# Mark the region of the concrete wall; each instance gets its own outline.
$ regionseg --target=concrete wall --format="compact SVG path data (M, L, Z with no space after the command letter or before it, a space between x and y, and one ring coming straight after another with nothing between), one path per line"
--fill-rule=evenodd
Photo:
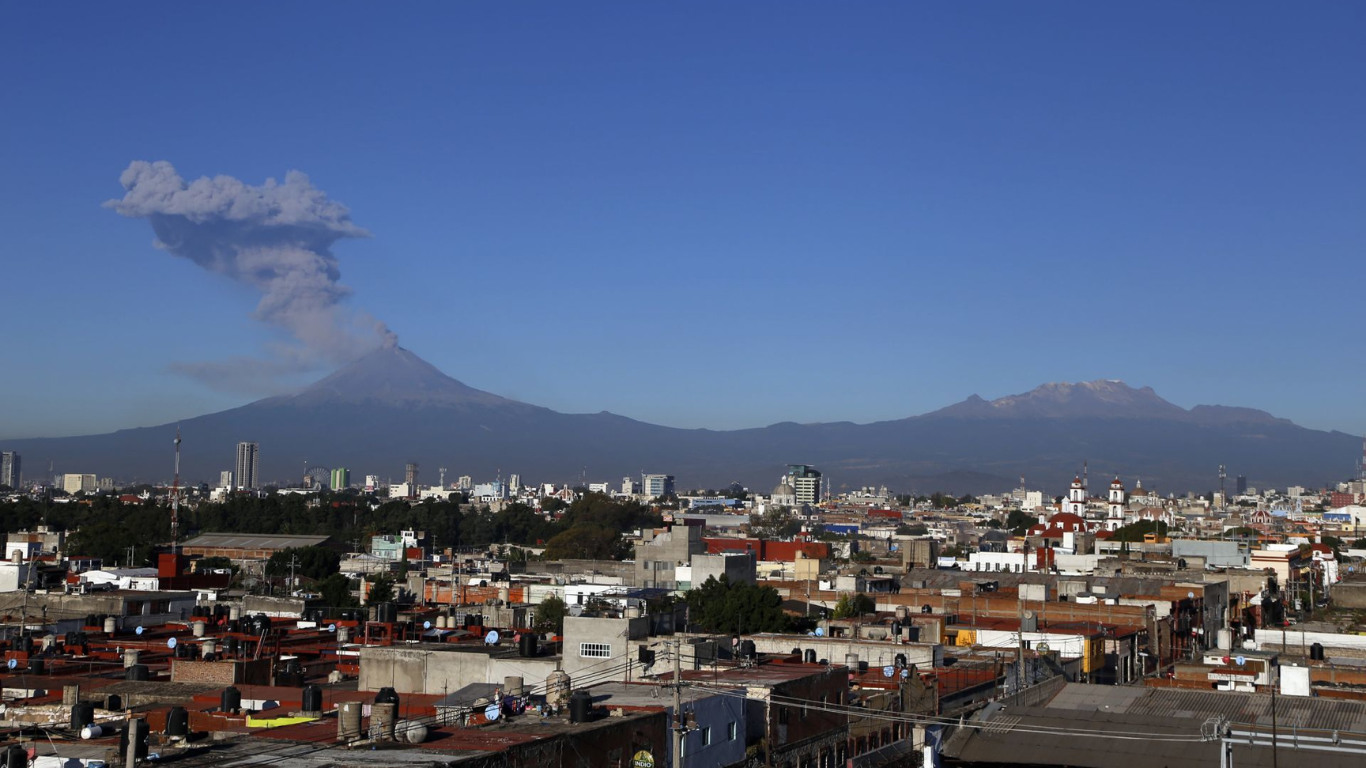
M624 679L624 670L619 677L608 674L626 662L628 654L633 658L636 653L635 647L642 641L648 641L650 622L649 617L618 618L578 617L566 616L564 621L563 668L573 680L580 676L604 676L602 680ZM611 649L606 657L583 656L583 643L607 644Z
M502 683L506 676L521 676L528 687L539 686L556 667L559 657L545 656L526 658L505 652L491 654L478 651L452 651L440 644L420 644L411 646L368 647L361 649L358 690L373 691L383 687L394 687L398 692L444 695L472 683Z

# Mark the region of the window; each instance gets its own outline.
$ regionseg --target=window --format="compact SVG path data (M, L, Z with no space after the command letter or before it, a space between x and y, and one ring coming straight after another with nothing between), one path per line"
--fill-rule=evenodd
M728 741L736 741L738 737L738 725L735 721L728 724Z
M611 658L611 648L610 644L604 643L595 643L585 642L580 644L580 656L586 658Z
M701 728L700 732L701 736L701 743L704 747L712 745L712 731L710 726Z

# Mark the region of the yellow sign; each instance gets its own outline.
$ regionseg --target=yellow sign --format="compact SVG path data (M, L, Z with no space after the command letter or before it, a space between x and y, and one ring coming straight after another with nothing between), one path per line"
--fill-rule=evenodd
M631 768L654 768L655 762L651 753L642 749L633 756L631 764Z

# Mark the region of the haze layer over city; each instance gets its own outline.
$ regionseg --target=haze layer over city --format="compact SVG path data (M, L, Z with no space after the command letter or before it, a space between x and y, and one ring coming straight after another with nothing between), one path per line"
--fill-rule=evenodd
M153 4L5 5L0 22L8 120L0 121L8 361L0 380L0 648L6 653L0 747L5 765L370 765L733 767L877 766L1358 765L1366 751L1366 413L1360 405L1366 358L1355 286L1362 280L1366 107L1355 94L1366 71L1366 10L1355 5L975 3L415 4Z

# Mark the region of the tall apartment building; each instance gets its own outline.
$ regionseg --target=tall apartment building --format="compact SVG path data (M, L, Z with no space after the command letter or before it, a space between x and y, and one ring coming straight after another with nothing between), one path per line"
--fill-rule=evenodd
M237 447L235 469L234 475L236 484L233 488L250 490L258 487L259 443L243 441L238 443Z
M0 484L11 488L18 489L22 480L21 469L21 456L16 452L0 452Z
M331 470L330 485L332 491L338 491L346 489L350 486L350 473L349 469L343 468L335 468Z
M229 470L220 471L220 481L218 487L222 488L231 489L233 486L233 472Z
M643 495L653 498L658 498L675 494L673 475L657 474L642 474L641 491Z
M408 485L411 489L416 489L419 472L419 465L415 462L408 462L405 466L405 470L404 483Z
M795 499L798 504L818 504L821 500L821 490L822 474L813 467L801 464L789 464L786 473L787 482L795 490Z

